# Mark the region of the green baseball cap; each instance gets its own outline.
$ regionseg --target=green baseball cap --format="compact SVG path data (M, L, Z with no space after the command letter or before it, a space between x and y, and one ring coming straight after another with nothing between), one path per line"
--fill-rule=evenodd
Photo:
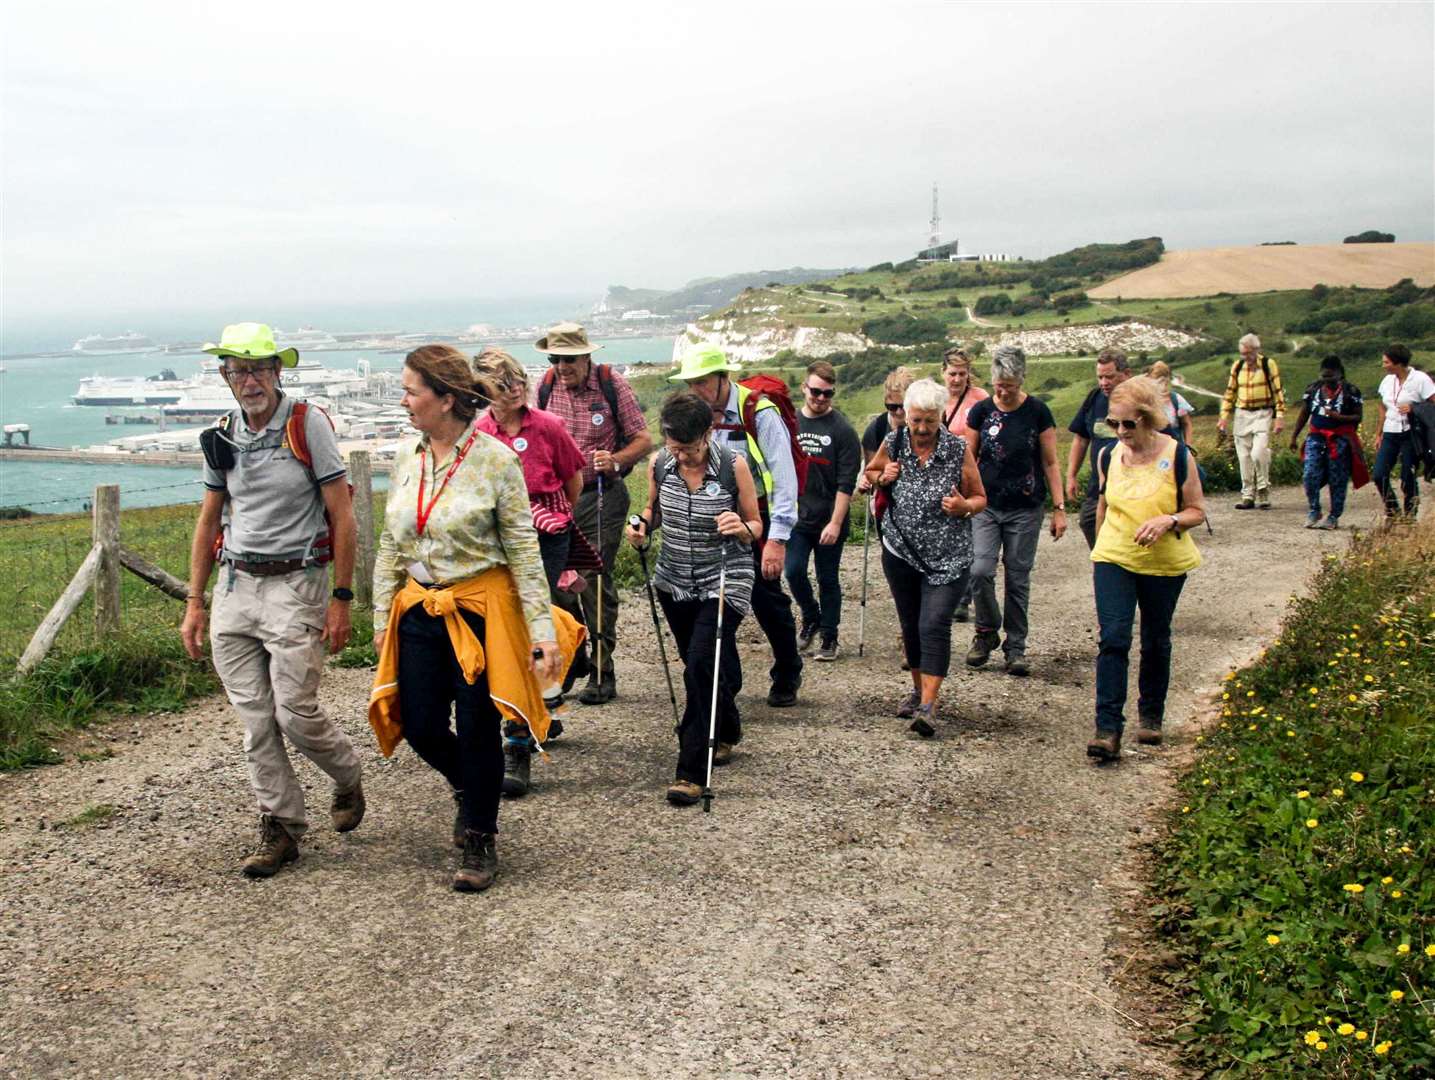
M728 360L725 354L717 346L710 344L703 344L685 355L678 373L669 377L672 382L686 382L701 379L711 374L738 370Z
M246 359L279 359L284 367L295 367L299 359L298 349L292 347L281 350L277 348L271 328L265 324L246 322L225 326L219 344L208 343L203 346L202 351L216 356Z

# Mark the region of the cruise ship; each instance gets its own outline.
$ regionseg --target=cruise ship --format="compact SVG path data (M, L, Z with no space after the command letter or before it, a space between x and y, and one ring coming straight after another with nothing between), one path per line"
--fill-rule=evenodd
M336 349L340 347L340 342L330 333L310 327L302 327L297 330L287 332L276 328L274 332L275 343L278 349L295 348L302 352L306 350Z
M107 336L96 334L82 338L73 345L72 351L85 355L121 355L155 351L159 348L150 338L133 331L117 336Z
M332 369L302 358L296 367L283 369L282 385L286 393L302 401L317 395L336 400L364 394L368 387L370 372L368 362L360 359L358 369ZM166 420L183 423L208 422L236 408L235 398L219 371L219 362L216 358L203 361L201 375L175 401L162 405L162 412Z
M98 375L82 378L72 400L75 405L87 406L129 407L174 404L190 389L196 385L197 379L181 380L172 369L165 369L155 375L144 377L137 376L113 377Z

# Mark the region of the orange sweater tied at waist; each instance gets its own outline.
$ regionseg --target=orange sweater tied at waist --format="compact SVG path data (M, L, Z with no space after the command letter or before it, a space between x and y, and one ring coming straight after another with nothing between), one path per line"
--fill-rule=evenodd
M403 736L398 687L399 621L410 608L420 603L429 614L443 619L465 680L471 685L486 670L490 696L503 718L526 724L540 747L547 737L550 720L531 661L532 643L511 572L506 566L495 566L474 577L439 588L427 588L410 578L393 599L367 712L383 755L389 758ZM552 612L561 659L560 679L565 676L587 632L570 614L555 606ZM484 642L480 642L459 610L471 611L484 619Z

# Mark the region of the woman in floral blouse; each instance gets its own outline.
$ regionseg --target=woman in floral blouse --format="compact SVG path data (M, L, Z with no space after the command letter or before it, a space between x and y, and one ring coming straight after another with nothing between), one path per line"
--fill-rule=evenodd
M914 688L898 709L899 717L914 719L909 729L928 739L935 733L936 700L950 665L952 620L972 563L971 516L986 507L986 496L973 456L967 452L966 442L942 426L942 413L947 397L945 390L929 378L912 383L904 396L905 427L889 433L864 474L871 483L885 488L890 499L882 530L882 565L894 597Z

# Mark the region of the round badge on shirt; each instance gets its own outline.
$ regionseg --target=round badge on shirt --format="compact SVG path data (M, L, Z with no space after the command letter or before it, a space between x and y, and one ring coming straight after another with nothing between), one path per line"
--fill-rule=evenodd
M603 414L598 412L594 412L591 417L591 422L594 427L601 427L605 422L605 418Z
M525 437L518 437L513 442L512 446L515 451L521 453L527 450L529 444Z
M1171 462L1168 460L1163 458L1157 462L1158 468L1162 471L1168 471L1171 467Z
M704 489L707 496L712 497L717 497L721 492L721 486L716 480L709 480L706 484Z
M830 445L832 440L831 436L824 434L819 439L821 445L826 446Z

